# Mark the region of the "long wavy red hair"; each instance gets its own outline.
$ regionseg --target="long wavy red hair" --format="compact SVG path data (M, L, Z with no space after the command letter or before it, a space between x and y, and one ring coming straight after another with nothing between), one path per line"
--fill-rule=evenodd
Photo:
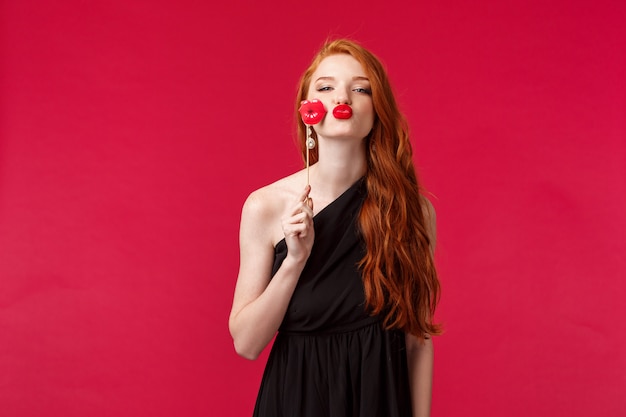
M367 195L359 216L359 225L366 247L366 253L359 265L362 272L366 301L372 315L383 314L385 327L400 329L422 338L441 333L441 328L433 319L440 292L440 286L433 259L425 213L429 205L421 193L412 159L412 151L407 124L396 103L386 71L377 57L354 41L339 39L325 43L301 78L296 101L296 110L298 141L303 157L306 158L305 127L297 112L300 102L306 98L313 73L324 58L337 54L349 54L361 64L370 81L375 118L372 130L367 138L367 170L366 177ZM318 159L317 147L310 153L310 162L315 163Z

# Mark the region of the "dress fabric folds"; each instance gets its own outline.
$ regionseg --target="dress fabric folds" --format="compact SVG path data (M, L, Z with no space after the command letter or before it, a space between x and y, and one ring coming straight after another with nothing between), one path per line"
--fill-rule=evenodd
M364 245L358 233L357 218L366 195L365 180L361 179L314 217L315 241L310 257L302 273L274 342L264 373L254 411L254 417L411 417L411 407L404 333L396 330L383 330L380 317L372 317L366 311L362 279L357 265L364 255ZM273 273L277 271L288 252L284 239L276 245Z

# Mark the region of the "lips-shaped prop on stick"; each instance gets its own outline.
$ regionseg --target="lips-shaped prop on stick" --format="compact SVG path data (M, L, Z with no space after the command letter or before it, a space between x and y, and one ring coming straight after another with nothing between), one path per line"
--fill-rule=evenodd
M318 123L322 120L326 113L326 109L321 101L317 99L311 100L303 100L299 109L300 114L302 119L305 124L309 125L313 125Z
M301 116L302 120L307 126L306 142L307 152L306 159L307 181L308 186L310 181L309 170L309 151L315 147L315 141L312 136L312 131L311 126L320 122L326 114L326 110L322 102L316 98L312 100L305 100L301 102L301 106L298 110Z

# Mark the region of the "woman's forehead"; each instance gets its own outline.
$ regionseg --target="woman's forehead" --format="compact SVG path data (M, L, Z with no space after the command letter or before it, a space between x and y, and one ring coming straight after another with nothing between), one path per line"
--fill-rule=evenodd
M356 76L366 77L365 71L361 64L355 58L348 54L335 54L324 58L317 67L313 73L313 78L320 77L330 77L336 74L343 74L350 73Z

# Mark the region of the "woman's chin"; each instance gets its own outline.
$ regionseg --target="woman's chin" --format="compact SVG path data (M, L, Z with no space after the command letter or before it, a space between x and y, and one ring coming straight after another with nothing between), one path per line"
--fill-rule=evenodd
M320 137L322 141L327 140L361 140L366 137L369 132L356 131L353 129L333 129L332 131L324 132L326 134L322 135L320 132Z

